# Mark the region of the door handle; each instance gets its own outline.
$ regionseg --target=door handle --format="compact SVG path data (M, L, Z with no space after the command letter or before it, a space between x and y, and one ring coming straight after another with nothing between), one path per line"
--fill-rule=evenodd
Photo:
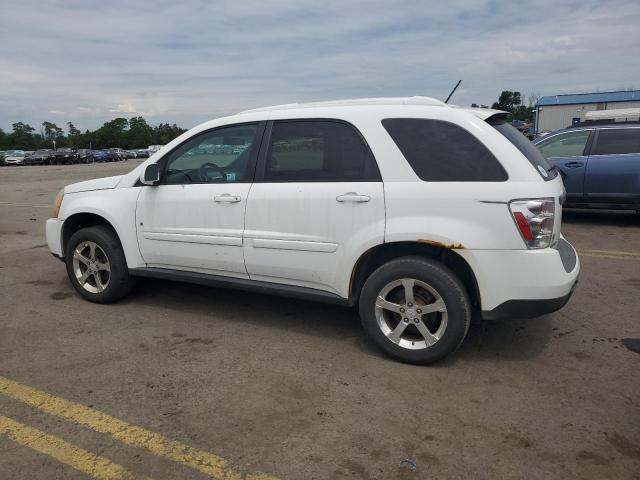
M236 203L241 201L241 197L240 196L236 196L225 193L226 194L219 195L214 197L214 201L218 203Z
M370 201L370 197L366 195L361 195L354 192L350 192L337 196L336 199L339 202L347 202L362 203Z
M581 162L569 162L563 165L568 168L579 168L583 166L585 164Z

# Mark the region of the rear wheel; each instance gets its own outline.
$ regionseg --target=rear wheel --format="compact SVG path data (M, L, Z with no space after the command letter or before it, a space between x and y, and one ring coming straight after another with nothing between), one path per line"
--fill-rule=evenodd
M85 299L97 303L109 303L117 301L127 295L133 287L133 280L129 275L125 257L119 241L113 230L105 226L93 226L79 230L72 235L68 243L65 255L65 261L68 275L74 287Z
M407 257L390 261L373 272L366 281L359 300L360 317L365 330L372 340L385 352L394 358L408 363L421 364L432 363L443 358L456 350L464 340L470 324L471 310L467 292L455 274L443 265L431 260L418 257Z

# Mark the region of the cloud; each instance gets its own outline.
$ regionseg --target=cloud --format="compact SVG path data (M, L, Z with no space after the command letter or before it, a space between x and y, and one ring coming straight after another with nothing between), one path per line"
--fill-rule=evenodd
M30 1L13 4L0 18L4 41L0 45L0 127L6 129L16 120L38 125L52 116L51 111L66 112L65 118L82 128L94 128L115 116L144 115L150 122L176 122L187 127L217 116L268 104L365 96L426 95L444 98L459 78L463 84L451 100L457 104L492 103L503 89L551 94L614 89L633 85L640 73L635 44L640 24L640 4L637 0L581 1L496 2L488 0L452 0L445 2L312 0L291 1L234 0L181 2L116 0L109 2L85 1L45 2L34 8Z
M135 108L130 104L118 104L115 108L109 109L109 112L113 113L126 114L133 114L137 112Z

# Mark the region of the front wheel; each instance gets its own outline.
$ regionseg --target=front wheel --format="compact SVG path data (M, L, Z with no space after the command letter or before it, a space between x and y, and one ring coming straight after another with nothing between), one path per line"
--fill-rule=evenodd
M470 324L471 308L467 292L455 274L445 266L433 260L417 257L405 257L388 262L373 272L364 284L359 301L359 311L363 326L369 337L388 355L403 362L418 364L428 364L438 361L458 349L466 335Z
M93 226L78 230L71 237L66 248L65 261L68 275L76 291L87 300L97 303L112 303L126 296L131 290L133 286L133 279L129 276L127 264L122 247L114 231L106 226Z

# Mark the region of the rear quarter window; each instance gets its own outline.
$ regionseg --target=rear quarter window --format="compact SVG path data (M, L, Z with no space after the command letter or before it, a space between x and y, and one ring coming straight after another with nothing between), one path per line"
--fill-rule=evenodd
M602 155L631 154L640 153L640 128L608 129L599 129L594 150L591 155Z
M490 118L486 121L491 125L517 148L523 154L544 180L550 180L556 177L558 173L535 145L516 129L502 118Z
M382 124L402 153L420 180L435 182L502 182L508 179L507 173L500 163L484 144L462 127L446 121L427 119L392 118L383 120Z

